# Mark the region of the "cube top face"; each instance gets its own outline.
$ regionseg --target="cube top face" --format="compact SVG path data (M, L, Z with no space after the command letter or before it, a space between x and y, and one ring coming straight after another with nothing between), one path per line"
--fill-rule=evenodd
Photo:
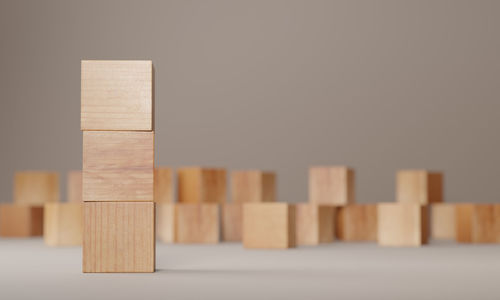
M81 65L81 130L100 130L111 131L115 130L130 131L153 131L153 66L151 61L116 61L82 60Z
M170 168L160 167L154 168L154 203L174 203L173 194L173 170Z
M446 240L455 240L455 211L456 209L455 204L449 203L433 203L431 206L431 235L433 239Z
M247 171L233 171L231 174L231 187L232 201L238 203L267 202L276 202L276 175L272 172L264 172L256 170L249 170Z
M154 201L154 132L84 131L83 136L83 201Z
M184 167L177 170L178 179L177 180L179 203L222 203L226 202L226 169L193 167Z
M397 173L396 194L397 202L407 202L425 204L435 203L443 201L443 173L431 172L424 170L402 170Z
M59 174L56 172L34 171L23 171L21 172L16 172L14 176L14 202L19 204L42 205L48 202L56 202L60 201L60 197Z
M344 166L327 166L325 167L311 167L309 170L309 201L320 204L341 205L346 205L355 202L355 185L354 170Z
M69 171L67 177L67 198L68 202L75 202L79 203L82 202L82 171Z
M420 246L426 242L426 219L425 208L419 204L407 203L380 203L377 207L378 231L378 244L384 246L408 247L415 246Z
M206 243L211 244L218 243L220 239L219 234L219 205L210 203L197 204L189 203L177 203L175 206L176 211L175 212L175 241L179 243Z
M339 239L347 241L377 241L377 204L350 204L350 205L339 207L337 212L336 233Z
M295 204L296 216L296 241L297 245L317 245L321 243L328 243L333 241L334 231L333 233L334 207L319 205L312 203L302 203L298 204Z
M43 207L39 206L33 206L22 204L5 204L0 204L0 236L7 237L23 237L38 236L42 235L43 225Z

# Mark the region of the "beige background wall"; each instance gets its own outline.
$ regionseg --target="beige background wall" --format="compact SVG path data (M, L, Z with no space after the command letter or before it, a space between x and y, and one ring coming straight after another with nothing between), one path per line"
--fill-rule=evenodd
M500 1L227 1L0 1L0 201L11 201L12 174L17 169L52 169L64 172L81 166L80 99L80 59L153 59L156 69L156 156L158 164L175 166L198 164L242 168L261 168L278 170L280 201L307 201L307 167L314 164L347 164L356 167L358 202L394 201L394 173L401 168L432 168L446 172L446 200L451 201L500 201L500 137Z

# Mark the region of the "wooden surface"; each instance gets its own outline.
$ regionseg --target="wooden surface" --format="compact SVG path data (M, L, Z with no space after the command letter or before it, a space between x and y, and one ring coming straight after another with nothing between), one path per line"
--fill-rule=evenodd
M226 170L224 169L194 167L186 167L177 169L178 203L222 203L226 202L227 195L226 186Z
M309 168L309 201L315 203L321 204L336 205L340 206L349 204L355 202L355 179L354 170L344 166L318 166Z
M154 195L154 132L84 131L83 136L83 201L153 201Z
M70 171L67 175L67 201L69 202L73 202L80 203L83 201L82 198L82 172L80 171Z
M20 172L16 172L14 176L14 202L18 204L25 204L43 206L44 203L51 202L56 202L60 201L60 194L59 175L57 172L37 171L22 171Z
M4 203L0 205L0 236L5 237L22 237L41 236L43 232L43 207L39 206L33 206L25 204L11 204Z
M96 61L82 60L81 65L81 130L94 130L149 131L153 130L153 66L151 61Z
M44 206L44 221L43 232L45 244L51 246L77 246L82 245L83 225L83 203L73 202L67 203L46 203Z
M155 203L174 203L173 194L173 171L171 168L161 167L156 167L154 170L154 199Z
M428 232L427 223L427 208L415 203L379 203L377 207L378 217L377 215L378 223L378 244L382 246L408 247L415 246L420 246L427 243L427 236Z
M296 245L317 245L321 243L329 243L334 241L334 214L335 208L332 206L327 206L310 203L301 203L295 205L296 213Z
M456 205L455 219L456 225L456 241L462 243L500 243L500 204L461 204Z
M235 171L231 172L231 197L233 202L238 203L267 202L276 202L276 174L273 172L266 172L255 170L245 170L243 171Z
M154 272L155 268L155 202L84 202L83 267L83 272L88 273L117 272Z
M243 203L223 203L221 207L222 209L221 227L222 231L222 240L230 242L242 242L242 230L243 208Z
M243 207L243 246L246 248L285 249L296 246L295 235L295 206L287 203L245 203Z
M160 241L164 243L174 243L175 229L175 203L167 203L161 202L163 203L156 203L156 209L157 223L156 230L157 236Z
M196 244L211 244L218 243L220 240L219 220L220 216L220 209L218 204L208 203L197 204L191 203L176 203L175 210L175 242L179 243Z
M443 177L442 173L435 172L431 172L424 170L402 170L397 173L396 188L396 198L397 202L402 202L419 203L423 205L432 203L443 202Z
M430 205L431 211L431 215L430 226L431 230L430 234L433 239L442 240L455 240L456 236L455 223L455 204L451 203L434 203Z
M349 205L337 208L336 225L336 235L338 239L345 241L377 241L377 204L351 204Z

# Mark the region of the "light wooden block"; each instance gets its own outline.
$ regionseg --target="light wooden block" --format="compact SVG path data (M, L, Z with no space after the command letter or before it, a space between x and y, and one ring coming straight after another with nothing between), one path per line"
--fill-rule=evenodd
M295 236L295 206L287 203L245 203L243 207L243 244L245 248L283 249L295 247L296 243Z
M158 167L154 169L154 199L155 203L174 203L173 194L173 170L170 168L162 167Z
M90 273L133 272L155 272L155 202L84 202L83 263L83 272Z
M84 131L83 136L83 201L154 201L154 132L134 132Z
M434 203L430 205L431 209L431 219L430 223L431 227L431 236L433 239L444 240L455 240L456 233L455 226L455 204L449 203Z
M80 171L69 171L67 177L67 198L68 202L73 202L80 203L83 201L82 198L82 172Z
M14 203L21 204L25 204L42 206L48 202L56 202L60 201L60 196L59 175L57 172L35 171L23 171L19 172L16 172L14 176Z
M218 204L208 203L197 204L191 203L177 203L176 206L175 218L176 222L175 227L175 242L179 243L194 244L214 244L219 242L220 238L220 222L219 224L220 210Z
M236 203L266 202L276 202L276 174L273 172L266 172L255 170L249 170L247 171L233 171L231 174L231 187L232 201Z
M336 235L340 240L347 241L377 241L377 204L351 204L346 206L340 207L337 210L336 225Z
M222 241L238 242L242 242L242 230L243 208L243 203L223 203L222 206Z
M174 243L175 231L175 203L167 203L161 202L163 203L157 203L156 206L157 225L156 230L158 239L165 243Z
M500 243L500 204L456 204L456 241L462 243Z
M329 243L334 241L334 214L335 208L332 206L325 206L312 203L295 204L296 214L296 245L317 245L321 243Z
M185 167L177 170L178 198L178 203L222 203L226 202L227 195L226 194L226 170L224 169L193 167Z
M44 206L44 226L43 232L45 244L51 246L77 246L82 245L83 225L83 203L71 202L69 203L46 203Z
M88 131L94 130L145 131L153 131L153 66L151 61L96 61L82 60L81 65L81 130Z
M442 202L443 200L443 173L431 172L424 170L402 170L397 173L396 192L396 198L397 202L403 202L418 203L423 205L428 204Z
M427 234L428 230L427 223L427 208L415 203L380 203L377 207L378 231L378 244L382 246L409 247L416 246L420 246L427 243Z
M344 166L319 166L309 168L309 201L318 204L336 205L338 206L350 204L355 202L355 179L354 170Z
M10 204L4 203L0 205L0 236L5 237L24 237L41 236L43 231L43 207L39 206L33 206L25 204Z

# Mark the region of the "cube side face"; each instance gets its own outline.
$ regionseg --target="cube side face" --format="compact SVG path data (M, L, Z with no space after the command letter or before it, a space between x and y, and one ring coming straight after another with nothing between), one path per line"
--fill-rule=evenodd
M209 204L205 203L199 204L186 203L180 204L180 203L176 204L175 221L176 219L175 229L175 240L177 243L196 244L213 244L218 243L220 239L219 230L219 204Z
M320 242L320 232L319 206L314 204L305 203L295 204L296 212L296 241L297 245L318 245Z
M60 201L60 197L59 174L55 172L31 171L24 171L22 172L16 172L14 178L14 203L21 204L25 204L42 206L46 203L51 202L56 202Z
M173 194L173 173L172 169L168 168L155 168L154 173L154 203L174 203Z
M153 131L153 66L151 61L89 61L83 60L81 64L81 130L88 131L92 130L125 131Z
M494 206L493 204L475 204L473 210L471 228L472 226L472 241L475 243L496 243L498 234L496 230Z
M222 240L226 241L235 242L242 242L242 232L243 204L239 203L224 203L222 206Z
M5 237L24 237L41 236L43 232L43 207L20 204L0 204L0 236Z
M178 200L179 203L202 203L202 172L201 168L194 167L192 168L181 168L177 170Z
M158 239L165 243L174 243L175 231L175 203L156 203L157 221L157 225L156 230Z
M339 227L338 234L340 239L347 241L377 241L377 208L376 204L354 204L338 208L339 212L338 229Z
M439 203L443 202L444 196L443 198L444 185L443 187L444 182L444 178L442 173L434 172L428 174L428 203Z
M288 240L288 248L291 248L296 247L296 230L295 232L296 224L296 206L289 203L288 208L288 214L287 218L288 220L287 224Z
M419 246L426 242L425 237L422 231L425 230L423 223L425 222L424 217L422 214L422 208L419 204L403 203L384 203L382 204L378 204L377 210L378 214L378 238L377 238L379 245L386 246L406 247Z
M84 131L83 136L83 201L154 201L154 132L120 132L98 131Z
M82 171L70 171L67 175L67 196L68 202L72 202L79 203L83 202L82 197Z
M346 205L355 201L354 188L354 171L346 167L312 167L309 171L309 201L320 204L339 205Z
M233 171L231 174L231 187L232 201L236 203L247 203L262 202L263 200L262 196L264 194L262 173L259 171Z
M83 241L83 203L59 203L59 213L58 220L59 218L58 235L58 246L78 246L82 245Z
M444 240L454 240L456 235L455 232L455 205L450 203L435 203L431 205L431 236L433 239Z
M277 200L277 190L276 173L272 172L264 172L261 176L262 185L261 190L262 196L261 201L264 202L276 202Z
M226 187L226 169L202 169L202 203L225 203L227 194Z
M335 233L334 232L334 216L335 208L332 206L325 206L319 205L319 243L328 243L333 242Z
M472 243L472 224L473 204L457 204L455 208L455 223L456 237L456 241L462 243Z
M429 199L428 178L429 180L428 172L423 170L405 170L397 172L396 195L396 202L409 203L429 204Z
M59 233L58 235L59 221L58 217L59 215L59 203L48 203L44 205L44 209L43 236L45 244L49 246L57 246L59 241Z
M245 248L283 249L291 247L294 243L294 234L289 231L295 231L295 224L289 224L295 217L290 215L291 210L287 203L246 203L243 207L243 244Z

